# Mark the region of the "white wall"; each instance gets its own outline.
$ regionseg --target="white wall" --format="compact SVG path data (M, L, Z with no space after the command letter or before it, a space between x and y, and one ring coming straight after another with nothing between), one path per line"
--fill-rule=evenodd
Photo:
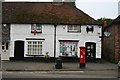
M86 30L86 25L82 25L81 28L81 32L79 33L73 33L67 32L67 26L65 25L60 25L58 26L57 27L57 41L56 39L57 43L57 52L55 53L60 53L59 47L60 45L59 44L59 40L79 40L78 47L78 57L80 52L79 47L81 46L85 46L85 43L88 42L95 42L96 44L96 58L101 58L101 38L98 37L102 35L97 33L101 33L101 28L95 25L94 24L94 29L93 33L87 33ZM58 57L60 54L57 54ZM65 28L66 29L63 28L64 26Z
M54 33L54 27L51 25L43 25L42 29L42 33L37 33L35 36L32 32L31 34L31 25L29 24L11 24L11 31L10 29L11 34L10 35L11 39L10 46L11 46L10 53L10 57L14 57L14 41L18 40L22 40L25 41L25 45L26 47L26 38L40 38L38 39L42 38L40 39L45 39L43 42L43 54L46 54L44 53L49 52L50 55L53 56L53 49L54 51L53 47L54 45L53 46L54 39L54 35L53 37ZM24 57L26 57L27 51L27 50L25 46L24 52L25 53Z
M10 30L11 34L10 35L11 38L10 47L11 45L10 50L10 57L14 57L14 41L18 40L22 40L25 41L25 47L26 45L26 38L39 38L46 39L43 42L43 54L44 56L45 52L49 52L50 56L53 57L54 55L54 26L52 25L43 25L42 29L42 33L37 33L35 36L32 32L31 34L31 25L29 24L11 24L11 28ZM56 46L56 57L59 56L60 51L59 48L59 40L79 40L78 47L79 48L81 46L85 46L85 42L95 42L96 44L96 54L97 52L96 58L101 58L101 38L98 37L102 35L97 33L100 33L98 32L102 33L101 32L101 28L97 27L99 26L93 25L94 26L94 30L93 33L87 33L86 30L86 25L82 25L81 28L81 32L79 33L71 33L67 32L67 25L63 25L58 25L56 29L57 29L57 35L56 40L57 38L56 43L57 41ZM24 57L28 57L26 56L27 52L27 48L26 46L24 50L25 54ZM78 48L78 54L80 50ZM63 26L66 28L64 30ZM79 57L79 54L78 55Z

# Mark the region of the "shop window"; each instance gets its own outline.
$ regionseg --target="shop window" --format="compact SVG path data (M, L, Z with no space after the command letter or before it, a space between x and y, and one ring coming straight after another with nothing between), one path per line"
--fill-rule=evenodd
M63 56L77 56L78 46L78 42L66 42L62 41L64 42L60 42L60 55Z
M41 55L42 53L42 42L40 41L27 41L27 51L28 55Z

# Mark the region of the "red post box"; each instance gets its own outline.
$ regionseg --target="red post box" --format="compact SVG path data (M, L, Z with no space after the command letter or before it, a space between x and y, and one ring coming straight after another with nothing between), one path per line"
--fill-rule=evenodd
M86 51L85 47L80 47L80 68L85 68L86 58L86 53L85 55Z

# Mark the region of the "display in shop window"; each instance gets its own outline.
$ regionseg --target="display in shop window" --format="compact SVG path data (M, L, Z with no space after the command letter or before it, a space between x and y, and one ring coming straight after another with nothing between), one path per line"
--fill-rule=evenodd
M77 44L79 43L77 42L60 42L60 55L63 56L77 56L77 49L78 51L77 47L78 48Z

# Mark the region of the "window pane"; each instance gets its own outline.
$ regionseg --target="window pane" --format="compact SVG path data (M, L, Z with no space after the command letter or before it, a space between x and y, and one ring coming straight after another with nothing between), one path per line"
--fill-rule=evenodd
M36 24L37 27L41 27L41 24Z
M79 26L75 25L74 26L74 31L76 29L77 31L77 27Z
M40 24L36 24L36 26L37 30L42 31L42 25Z
M31 29L34 30L35 30L36 26L36 24L31 24Z
M4 50L4 46L2 46L2 50Z
M42 25L40 24L31 24L31 30L33 33L36 29L37 32L41 32L42 30Z
M79 26L76 26L75 24L74 29L75 30L79 30Z
M6 43L6 50L8 50L8 43Z
M89 32L93 32L94 30L93 26L87 26L86 29L87 34Z
M42 28L41 27L37 27L37 30L41 30Z
M1 44L4 45L4 43Z
M28 51L27 51L29 55L37 55L42 54L42 42L38 41L29 41L28 44ZM30 43L31 43L31 44L30 45Z
M80 32L80 28L82 28L78 25L68 25L68 31L75 32Z
M72 25L68 25L68 31L73 30L73 26Z

